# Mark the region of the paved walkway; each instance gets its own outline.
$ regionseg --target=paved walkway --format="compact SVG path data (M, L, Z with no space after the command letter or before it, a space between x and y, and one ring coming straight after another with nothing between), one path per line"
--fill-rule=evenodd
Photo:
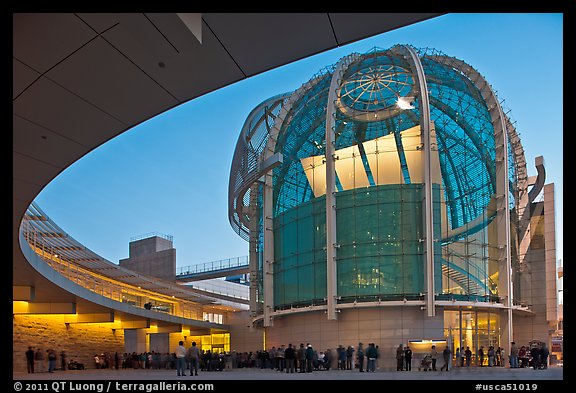
M484 368L472 367L470 368L454 368L448 372L444 371L428 372L414 370L409 372L386 371L378 370L373 373L354 371L335 370L288 374L268 369L240 369L206 372L200 371L198 377L190 377L187 370L187 377L178 377L175 370L107 370L109 369L99 370L94 369L78 371L56 371L52 373L37 373L33 374L21 373L13 373L13 380L147 380L213 381L224 380L380 380L516 380L520 381L553 380L563 380L563 367L550 367L546 370L495 368L482 367Z

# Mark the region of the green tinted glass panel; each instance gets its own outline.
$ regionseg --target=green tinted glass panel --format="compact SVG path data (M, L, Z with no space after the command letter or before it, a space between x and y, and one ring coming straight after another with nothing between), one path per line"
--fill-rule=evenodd
M339 246L337 250L337 290L343 301L354 299L363 300L409 296L417 296L424 291L424 255L422 207L422 184L404 184L400 185L385 185L363 189L354 189L337 193L337 239ZM326 296L326 254L325 197L319 197L282 213L274 219L275 254L274 282L276 307L284 307L293 304L323 304ZM436 287L441 289L441 246L435 243L436 267L435 271ZM435 232L440 231L440 206L438 202L434 207ZM439 188L435 187L434 197L439 198Z

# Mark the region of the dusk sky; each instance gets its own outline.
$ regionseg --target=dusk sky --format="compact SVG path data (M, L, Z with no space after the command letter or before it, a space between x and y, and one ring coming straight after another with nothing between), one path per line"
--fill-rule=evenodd
M529 176L535 175L534 158L543 155L546 169L546 183L554 183L556 196L556 233L557 260L563 257L563 15L534 13L518 14L467 14L457 13L442 16L325 52L247 79L190 101L135 127L96 149L68 168L46 187L36 199L41 209L65 231L96 253L114 263L128 257L129 238L155 232L173 236L179 267L247 255L249 245L235 233L229 223L227 209L228 183L233 152L242 126L249 112L266 98L298 88L320 70L352 52L364 53L375 47L386 49L396 44L410 44L418 48L434 48L464 61L479 71L496 91L520 135L525 152Z

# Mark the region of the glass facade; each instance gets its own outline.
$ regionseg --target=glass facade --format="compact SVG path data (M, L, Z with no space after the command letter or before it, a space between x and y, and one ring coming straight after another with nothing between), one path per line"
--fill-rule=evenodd
M501 346L500 339L500 323L498 311L487 311L476 309L470 307L456 310L444 310L444 333L453 355L455 354L457 348L464 349L469 347L473 355L472 360L472 365L478 365L479 359L477 355L480 348L483 348L485 355L490 346L496 348ZM486 355L484 361L484 365L488 365L488 359Z
M340 245L337 257L337 290L342 302L411 299L420 299L424 288L424 274L422 261L423 245L419 240L422 236L422 186L418 184L388 185L359 189L354 189L337 193L337 222L344 224L338 226L337 237ZM275 260L274 269L274 298L276 306L325 304L326 290L326 241L325 196L321 196L281 214L274 219ZM437 284L441 285L441 267L435 268ZM436 263L440 264L440 246L436 250ZM434 214L439 218L439 205Z
M423 108L416 66L401 45L386 50L376 49L358 56L343 68L343 73L337 80L336 98L333 104L328 102L329 90L337 64L327 67L296 91L282 96L285 113L278 110L268 130L277 130L272 138L267 138L267 149L282 156L282 161L272 169L272 228L264 227L263 186L260 182L257 202L258 220L257 247L261 274L263 263L264 230L272 229L274 236L273 271L273 302L275 310L297 306L326 304L327 289L326 232L326 129L327 108L334 106L334 151L336 227L336 262L338 302L423 299L425 289L425 177L429 169L432 182L432 224L435 294L437 300L498 301L498 229L496 225L496 152L494 130L490 111L478 86L444 54L435 50L414 50L426 80L430 115L430 145L429 157L424 153ZM262 302L263 278L259 273L257 299ZM508 150L509 168L514 169L512 151ZM515 187L514 172L509 173L511 189Z

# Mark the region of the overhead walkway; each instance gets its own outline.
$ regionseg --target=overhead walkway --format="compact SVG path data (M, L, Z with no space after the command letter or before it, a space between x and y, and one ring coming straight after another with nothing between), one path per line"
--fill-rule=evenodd
M177 270L176 279L181 282L189 282L205 280L214 278L227 277L237 275L245 274L249 272L249 265L248 256L243 256L239 257L226 259L200 264L182 267Z

